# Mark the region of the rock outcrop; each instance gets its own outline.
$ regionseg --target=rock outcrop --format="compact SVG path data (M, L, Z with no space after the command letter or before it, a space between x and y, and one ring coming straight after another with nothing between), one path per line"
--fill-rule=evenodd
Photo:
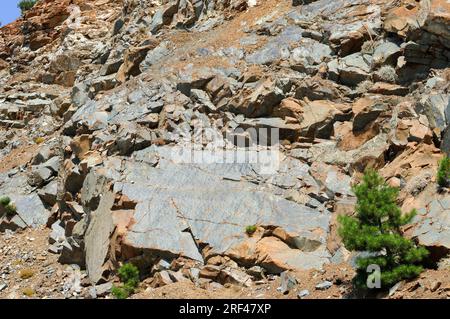
M158 285L176 281L205 279L251 286L250 268L259 267L268 273L279 274L287 270L320 269L324 264L345 262L350 256L337 237L336 215L352 212L355 199L351 187L368 167L377 168L390 184L399 187L403 207L423 208L408 234L443 258L449 249L448 188L438 195L435 178L438 160L450 152L449 47L450 6L448 1L434 0L409 1L354 0L282 1L261 1L41 0L19 20L0 29L0 195L10 196L18 209L15 215L0 214L0 231L47 225L52 228L50 252L60 254L60 262L81 265L94 285L108 280L120 261L132 260ZM247 226L255 226L256 232L246 233ZM430 202L419 201L426 194Z

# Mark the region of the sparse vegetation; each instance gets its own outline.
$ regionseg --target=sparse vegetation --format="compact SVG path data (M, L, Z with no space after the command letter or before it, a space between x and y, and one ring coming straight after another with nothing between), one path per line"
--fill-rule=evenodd
M20 9L22 14L29 10L36 4L38 0L21 0L18 4L18 8Z
M450 183L450 158L446 156L439 162L439 165L437 173L437 182L440 187L448 187Z
M128 263L129 264L125 264L119 268L118 273L120 279L123 285L119 286L113 286L111 293L118 299L125 299L129 297L135 290L139 283L139 271L137 267L132 264Z
M35 293L34 289L30 288L31 287L27 287L22 290L23 295L27 296L28 297L32 297Z
M1 198L0 196L0 205L4 206L3 207L7 206L11 202L10 198L6 196L2 196Z
M373 274L367 271L370 265L377 265L380 269L380 288L386 288L402 280L416 277L424 270L419 263L429 254L425 248L417 247L413 241L404 237L400 228L410 222L417 212L414 210L404 216L396 203L399 189L388 186L383 179L374 170L367 170L361 183L353 188L357 198L356 217L346 216L339 216L339 233L342 238L346 248L352 251L357 251L369 253L368 257L357 257L357 274L354 280L355 286L359 288L367 288L368 279L373 278Z
M361 48L361 52L365 54L373 54L375 45L374 45L373 41L367 41L365 42L364 42Z
M43 137L42 137L36 137L34 140L35 143L37 144L41 144L46 141L45 140Z
M257 229L256 225L250 225L248 226L247 226L245 230L246 232L249 236L253 235L256 231Z
M383 66L375 73L376 77L382 81L389 83L396 83L398 78L396 71L393 66L388 65L384 65L386 66Z
M22 280L28 279L34 276L34 272L33 270L29 268L26 268L19 271L19 275Z
M367 92L372 88L373 84L374 83L369 80L365 80L367 81L360 82L356 88L356 91L361 94L363 94Z
M15 205L11 200L10 198L6 196L2 196L1 198L0 196L0 205L2 208L0 211L0 213L2 209L8 216L12 216L16 214L17 212L16 206Z
M8 205L4 207L7 215L10 216L14 216L17 212L17 211L16 207L14 203L12 203L8 204Z
M132 292L126 285L120 286L122 287L116 286L114 285L111 291L112 295L117 299L127 299L130 295Z

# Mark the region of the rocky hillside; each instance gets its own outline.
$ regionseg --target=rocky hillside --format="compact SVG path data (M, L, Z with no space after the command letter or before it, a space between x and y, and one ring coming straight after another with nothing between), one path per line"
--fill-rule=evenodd
M289 273L312 272L308 280L318 280L317 297L345 297L347 288L335 286L350 278L355 256L344 248L336 232L338 214L354 214L355 198L350 186L359 181L366 167L375 167L390 184L399 188L402 210L419 209L419 213L404 233L430 250L429 270L424 275L432 284L409 284L408 293L419 289L449 297L450 203L449 189L438 188L436 181L437 162L450 151L450 3L445 0L177 0L41 0L20 19L0 29L0 196L10 196L16 207L16 214L0 211L0 251L26 251L34 236L41 238L32 244L60 271L49 271L47 266L37 267L39 258L10 253L0 257L0 296L8 296L23 285L15 280L29 261L41 276L53 277L56 287L62 284L63 264L72 269L62 288L45 288L33 281L38 296L80 296L106 296L120 264L128 260L138 265L149 290L163 286L190 285L204 291L237 285L246 291L234 296L259 297L257 285L269 285L274 279L289 286ZM235 154L248 149L252 155L271 154L270 161L223 160L222 154ZM267 132L279 132L267 142ZM235 295L199 295L205 298ZM192 154L202 154L201 160L192 159ZM246 227L255 225L256 229L246 233ZM326 277L327 268L334 275ZM320 293L334 290L329 296Z

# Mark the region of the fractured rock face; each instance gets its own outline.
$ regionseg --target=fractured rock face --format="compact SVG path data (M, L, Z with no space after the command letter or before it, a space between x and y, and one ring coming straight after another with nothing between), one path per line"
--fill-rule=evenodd
M2 231L6 229L23 229L29 227L35 228L46 224L50 214L42 202L39 196L35 193L31 192L32 188L28 185L27 180L24 174L8 177L0 173L0 195L9 197L16 208L16 213L13 215L3 215L3 211L0 215L0 228Z
M134 247L156 250L173 254L180 254L200 261L204 260L198 250L198 243L208 244L212 249L211 253L223 254L246 236L244 228L248 225L276 225L283 228L294 237L316 238L319 242L325 238L328 217L326 213L317 212L309 208L273 196L248 183L223 180L220 172L213 166L206 171L200 166L176 165L167 163L165 167L153 168L137 163L125 169L126 179L123 183L116 184L115 189L138 203L134 217L135 222L125 237L125 243ZM135 174L145 170L145 176ZM127 183L128 179L133 180L134 184Z
M423 216L418 226L414 229L413 235L418 239L420 244L429 247L442 248L449 252L450 248L450 220L449 218L450 202L448 198L442 198L440 199L435 199L428 204L427 210L427 214Z
M251 287L251 275L266 281L264 272L279 274L287 270L320 269L324 264L346 261L350 253L344 249L337 233L337 215L354 213L355 199L350 187L369 166L379 170L391 186L399 187L399 202L405 207L425 197L418 218L407 232L422 244L447 252L446 201L435 190L436 169L443 152L450 152L449 61L448 2L439 0L409 1L360 0L274 1L197 1L41 0L18 21L0 29L0 196L7 195L15 202L18 214L0 216L0 230L52 225L50 252L60 254L59 261L85 267L91 283L106 281L120 262L132 262L151 273L150 286L156 287L192 279L199 286L221 287L227 283ZM108 289L96 286L91 295L104 295ZM231 162L225 160L223 154L234 155ZM268 149L274 157L252 157L263 156Z
M85 236L85 242L86 264L88 275L92 282L98 282L103 274L102 267L104 262L105 262L109 247L109 239L114 227L112 219L111 210L115 196L111 193L105 193L102 198L96 211L92 213L91 220Z
M372 62L372 56L365 54L355 53L344 58L336 61L336 60L331 61L328 65L330 75L330 79L337 80L345 85L354 86L368 79L370 75L371 68Z

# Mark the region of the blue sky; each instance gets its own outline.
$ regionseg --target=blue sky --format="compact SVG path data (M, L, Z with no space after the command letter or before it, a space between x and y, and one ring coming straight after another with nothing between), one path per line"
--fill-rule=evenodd
M20 11L17 7L17 2L18 4L19 0L0 0L0 22L1 22L3 26L17 19L20 15Z

